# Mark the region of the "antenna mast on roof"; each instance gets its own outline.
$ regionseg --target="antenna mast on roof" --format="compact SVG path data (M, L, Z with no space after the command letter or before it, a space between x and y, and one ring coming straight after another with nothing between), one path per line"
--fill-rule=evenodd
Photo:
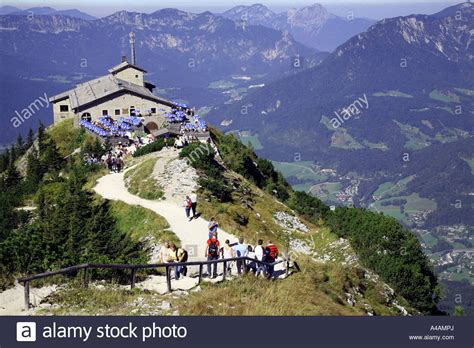
M135 34L132 30L129 35L130 39L131 51L131 56L132 64L135 65L136 65L136 60L135 43Z

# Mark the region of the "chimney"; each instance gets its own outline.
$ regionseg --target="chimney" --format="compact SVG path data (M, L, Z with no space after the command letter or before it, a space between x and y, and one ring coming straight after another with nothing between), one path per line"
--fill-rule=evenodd
M132 60L131 64L136 65L136 60L135 43L135 34L133 31L129 33L131 49L131 60Z
M127 57L124 55L122 55L121 59L121 63L126 62L127 62Z

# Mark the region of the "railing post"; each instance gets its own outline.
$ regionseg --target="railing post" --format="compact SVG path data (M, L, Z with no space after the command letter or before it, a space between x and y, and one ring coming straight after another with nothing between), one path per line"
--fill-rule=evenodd
M170 266L166 266L166 272L167 286L168 292L172 292L171 283L171 273L170 275L171 271Z
M83 287L87 289L89 284L89 268L87 267L84 268L83 283Z
M202 280L203 266L202 262L199 266L199 277L198 284L200 284Z
M245 275L248 271L247 266L247 260L248 259L244 258L240 261L242 261L243 268L243 272Z
M226 280L227 268L227 261L224 261L223 264L223 278L224 282Z
M295 260L293 263L293 267L299 272L301 271L299 266Z
M131 288L132 290L135 286L136 278L136 269L134 266L131 270Z
M30 306L30 292L29 283L30 282L26 281L24 283L24 297L25 309L28 310L29 310Z

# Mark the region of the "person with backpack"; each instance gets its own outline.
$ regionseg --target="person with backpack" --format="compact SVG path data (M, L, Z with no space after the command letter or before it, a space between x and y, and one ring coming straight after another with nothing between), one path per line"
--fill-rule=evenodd
M215 217L212 217L210 221L208 226L209 232L209 238L212 238L213 233L216 232L217 234L217 230L219 225L217 221L216 222Z
M258 244L255 248L255 257L257 261L261 261L264 262L264 254L263 240L259 239ZM256 262L257 269L256 270L255 274L257 277L261 274L264 275L265 273L265 267L263 264Z
M248 252L248 248L247 247L244 243L244 239L240 236L239 241L235 246L234 244L233 249L236 257L246 257ZM245 260L241 259L237 259L237 271L240 276Z
M269 263L273 263L276 261L279 252L277 248L272 242L273 241L269 240L266 247L265 248L265 262ZM274 265L268 265L267 268L267 278L270 278L269 279L273 276L274 270Z
M183 248L174 246L174 251L173 249L174 254L175 262L180 263L187 262L188 258L188 254L186 250ZM175 267L175 280L179 280L181 274L186 277L187 271L187 267L183 265L180 265Z
M205 256L206 256L208 261L214 261L219 259L219 256L220 244L217 238L217 232L214 232L212 238L209 238L207 242ZM211 275L211 264L207 264L208 276L211 278L216 278L217 276L217 263L213 263L213 271Z
M189 220L190 221L193 219L191 218L190 217L191 206L192 204L189 196L186 196L186 198L184 204L186 216Z

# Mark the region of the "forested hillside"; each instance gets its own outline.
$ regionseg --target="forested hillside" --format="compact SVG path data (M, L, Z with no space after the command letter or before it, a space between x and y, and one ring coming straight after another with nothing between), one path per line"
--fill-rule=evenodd
M319 199L303 192L295 192L269 160L259 158L250 147L244 145L231 134L225 135L214 129L213 136L222 156L223 164L227 168L238 173L269 193L303 217L315 223L322 220L335 234L348 239L364 265L374 271L400 294L408 300L410 304L424 313L437 313L436 305L440 296L438 283L429 260L424 253L416 237L407 229L393 218L362 209L340 207L333 211ZM201 182L202 187L210 192L210 198L218 204L232 199L230 194L235 188L235 183L226 180L219 169L221 165L211 157L201 157L199 161L192 163L195 167L203 171L205 175ZM192 152L191 147L188 151L183 151L182 155L185 156Z
M60 151L57 143L49 131L40 126L35 141L31 135L24 145L20 137L16 145L1 157L3 169L0 178L1 223L0 228L0 285L3 289L11 284L15 276L46 271L86 262L111 263L143 262L147 256L147 250L141 242L132 240L130 236L118 230L108 202L95 202L90 191L85 189L88 179L96 175L102 167L96 165L88 166L83 163L81 154L66 158L65 153ZM92 141L83 131L76 131L73 138L61 139L62 143L66 142L69 147L82 146L82 150L88 152L93 151L102 152L106 149L99 143ZM21 162L26 162L23 168ZM20 169L25 173L20 175Z

